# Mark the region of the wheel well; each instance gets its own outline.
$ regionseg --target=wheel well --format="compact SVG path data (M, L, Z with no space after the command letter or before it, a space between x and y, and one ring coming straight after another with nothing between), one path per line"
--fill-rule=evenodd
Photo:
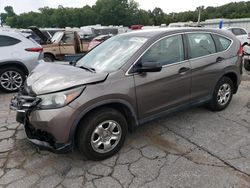
M52 56L55 60L55 58L54 54L47 52L44 53L44 58L46 54L47 55Z
M226 77L227 77L231 79L233 83L234 89L233 87L234 91L233 93L235 94L237 92L238 88L237 79L237 75L234 73L228 73L223 76Z
M125 118L127 122L129 131L131 131L131 132L135 129L136 125L136 118L132 111L126 105L119 103L108 103L110 104L105 104L97 107L93 109L92 109L85 114L84 115L80 120L74 133L74 141L75 141L78 130L80 127L80 125L79 125L82 120L90 114L99 109L104 107L111 108L112 108L118 111L125 116Z
M19 69L24 72L25 75L28 76L29 72L26 67L19 62L7 62L5 63L1 65L0 64L0 68L13 67L15 67Z
M246 42L242 45L243 48L246 44L247 45L249 44Z

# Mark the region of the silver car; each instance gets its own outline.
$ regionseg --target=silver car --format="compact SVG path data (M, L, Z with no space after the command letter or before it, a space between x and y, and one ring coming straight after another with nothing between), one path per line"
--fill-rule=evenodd
M21 33L12 31L0 31L0 90L7 92L14 92L18 90L22 86L24 82L26 77L38 64L39 60L43 58L43 51L42 47L33 40Z

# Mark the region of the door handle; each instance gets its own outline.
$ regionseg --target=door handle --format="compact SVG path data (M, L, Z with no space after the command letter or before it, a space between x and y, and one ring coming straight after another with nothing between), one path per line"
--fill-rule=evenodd
M225 59L222 57L218 57L216 60L216 62L221 62Z
M178 73L180 74L184 74L190 70L190 68L188 67L183 67L179 69Z

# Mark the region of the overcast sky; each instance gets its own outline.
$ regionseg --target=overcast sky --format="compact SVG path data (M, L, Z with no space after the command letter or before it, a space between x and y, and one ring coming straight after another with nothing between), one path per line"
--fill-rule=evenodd
M140 8L147 10L151 9L151 10L156 7L160 7L161 8L167 13L174 12L178 12L190 10L195 10L196 7L203 5L206 7L209 6L219 6L230 2L234 2L243 1L241 0L187 0L135 0L140 4ZM5 6L9 5L13 7L15 12L19 14L20 13L32 11L36 11L41 7L47 6L55 8L59 5L63 5L65 7L82 7L87 4L90 5L94 5L96 1L97 0L0 0L0 12L2 12Z

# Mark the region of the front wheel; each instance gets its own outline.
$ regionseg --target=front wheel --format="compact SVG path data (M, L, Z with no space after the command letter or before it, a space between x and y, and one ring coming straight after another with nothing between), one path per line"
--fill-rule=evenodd
M224 77L220 79L216 86L214 91L212 100L209 103L209 108L213 111L221 111L225 109L229 104L231 101L233 94L233 90L234 88L233 83L231 79L227 77Z
M21 86L23 85L25 79L25 75L23 71L15 67L7 67L0 69L0 88L2 91L10 93L10 92L14 92L18 91Z
M89 159L94 160L102 160L107 158L113 155L119 151L124 143L128 128L126 120L122 114L116 110L111 108L102 108L95 111L88 115L80 124L80 128L78 132L77 139L77 144L79 149L81 153Z

